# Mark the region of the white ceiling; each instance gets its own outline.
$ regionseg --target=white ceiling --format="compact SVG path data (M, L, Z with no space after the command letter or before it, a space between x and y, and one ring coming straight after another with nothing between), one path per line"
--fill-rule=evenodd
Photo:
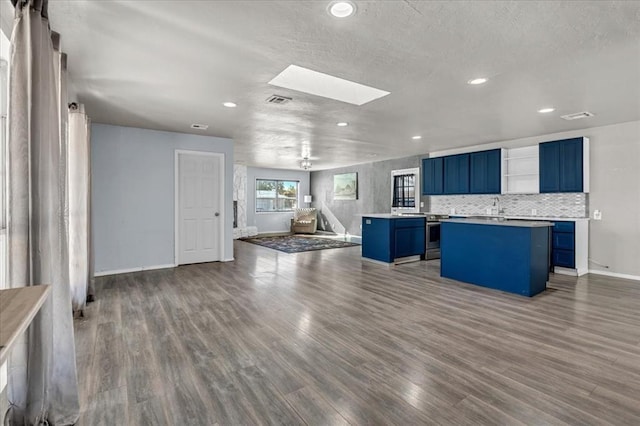
M478 144L623 122L640 119L640 2L516 1L355 1L358 13L347 19L335 19L325 11L329 1L108 1L54 0L49 3L52 29L62 34L63 49L68 53L72 89L96 122L234 138L236 161L255 166L296 169L303 155L309 154L316 170ZM392 94L359 107L266 84L291 63L388 91ZM558 116L586 110L597 116L569 123ZM274 93L294 98L286 105L267 105L265 99ZM488 76L489 82L479 87L465 84L470 78ZM546 106L555 106L556 112L544 116L535 111ZM210 125L205 132L190 129L191 122ZM238 103L235 109L223 108L224 100ZM336 127L338 121L349 121L349 127ZM410 139L416 134L424 136L417 142Z

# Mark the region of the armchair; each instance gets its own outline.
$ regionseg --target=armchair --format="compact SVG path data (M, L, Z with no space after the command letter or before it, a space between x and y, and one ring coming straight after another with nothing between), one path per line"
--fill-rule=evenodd
M298 208L294 210L294 216L291 220L291 233L305 233L314 234L317 229L317 212L316 208Z

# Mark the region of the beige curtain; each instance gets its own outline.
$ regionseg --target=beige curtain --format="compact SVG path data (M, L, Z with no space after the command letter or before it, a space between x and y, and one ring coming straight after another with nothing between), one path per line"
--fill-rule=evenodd
M89 132L90 122L84 111L84 105L74 103L69 109L69 122L68 171L69 225L69 251L70 269L69 276L70 280L73 309L82 312L88 299L93 296L93 275L91 253L90 228L90 138Z
M11 45L9 96L9 135L7 147L8 247L8 282L10 287L50 284L52 289L49 297L30 327L24 344L17 347L10 356L8 399L13 408L11 418L14 424L38 424L63 425L74 424L78 418L79 410L69 271L66 217L66 143L60 123L67 108L61 109L62 97L60 80L66 74L61 72L61 55L55 52L47 15L47 0L13 1L16 9Z

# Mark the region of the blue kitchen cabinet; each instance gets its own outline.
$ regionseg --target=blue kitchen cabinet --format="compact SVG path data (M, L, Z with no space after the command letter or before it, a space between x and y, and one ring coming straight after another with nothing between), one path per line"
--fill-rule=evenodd
M422 195L439 195L443 194L443 157L439 157L437 158L426 158L422 160Z
M466 154L461 154L448 156L444 157L444 194L469 194L469 182L470 154Z
M415 219L397 220L394 221L394 258L399 258L418 255L424 256L426 249L425 218L413 218Z
M583 137L543 143L539 144L539 155L540 193L566 192L583 192L584 185L583 178L584 174L583 163L584 154L583 149Z
M501 149L495 149L486 151L474 152L470 154L470 193L475 194L501 194Z
M425 217L405 217L388 215L388 217L379 217L363 216L362 223L362 256L371 259L387 263L393 263L396 259L418 255L424 260L426 248Z
M571 221L560 221L554 223L552 230L552 251L551 260L552 266L556 266L568 268L575 268L575 223Z

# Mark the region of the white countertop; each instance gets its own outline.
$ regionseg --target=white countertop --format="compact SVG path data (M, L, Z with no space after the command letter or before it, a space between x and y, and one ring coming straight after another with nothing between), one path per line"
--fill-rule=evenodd
M574 217L559 217L537 216L526 216L504 215L504 219L512 219L536 221L590 221L589 217L578 218ZM410 214L400 215L388 213L380 213L358 214L357 216L377 218L395 219L406 218L425 217L432 214L437 215L443 215L443 213L428 213L423 213L412 215ZM464 217L472 217L483 216L479 214L448 214L449 216ZM495 215L486 215L490 217Z
M426 215L422 214L414 214L416 215L406 214L400 215L388 213L374 213L370 214L361 214L358 216L374 218L393 219L399 219L422 218L426 218Z
M447 222L469 224L489 225L500 226L523 227L531 228L536 227L549 227L553 226L553 222L543 221L512 220L506 220L502 221L498 220L474 219L461 218L459 219L444 219L440 222Z
M554 221L587 221L590 219L588 218L560 217L555 217L533 216L515 216L505 215L504 217L507 219L518 219L531 220Z
M506 214L507 215L485 215L488 216L502 216L507 219L517 219L537 221L588 221L591 219L588 217L584 217L580 218L576 217L560 217L538 216L518 216ZM460 214L457 213L453 214L446 214L450 216L461 217L471 217L484 216L481 214ZM438 215L441 215L445 213L432 213ZM431 212L426 214L432 214Z

